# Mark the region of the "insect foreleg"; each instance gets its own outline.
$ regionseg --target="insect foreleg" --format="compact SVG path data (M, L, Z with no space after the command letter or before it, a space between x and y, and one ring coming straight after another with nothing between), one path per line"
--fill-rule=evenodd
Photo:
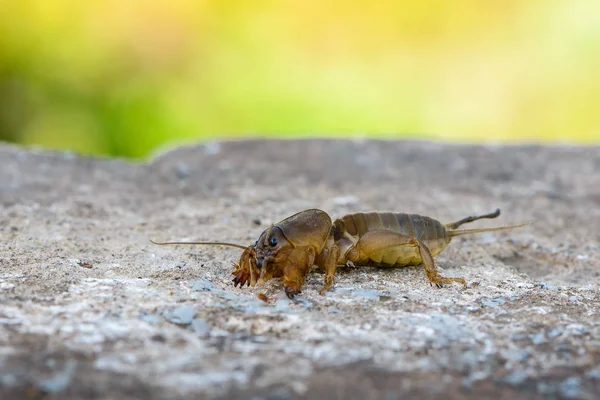
M293 299L300 291L314 263L316 255L315 251L311 246L306 248L298 248L289 253L283 269L283 276L282 278L285 292L288 298Z

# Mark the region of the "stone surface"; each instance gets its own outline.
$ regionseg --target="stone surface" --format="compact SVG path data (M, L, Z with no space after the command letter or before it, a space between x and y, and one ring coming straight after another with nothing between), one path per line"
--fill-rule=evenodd
M27 150L4 145L0 149L0 398L199 398L327 398L400 399L408 396L453 399L599 398L600 351L600 147L475 146L414 142L337 141L247 142L213 143L163 152L147 163L78 157L72 154ZM337 216L353 211L386 210L424 214L446 222L501 208L501 218L473 223L474 228L535 221L524 229L459 237L436 260L444 275L465 277L470 287L431 288L421 267L396 269L340 268L334 292L320 297L323 275L315 270L297 301L289 301L282 293L277 280L262 288L233 288L231 272L240 252L227 247L154 246L148 239L225 240L249 245L271 223L313 206ZM259 300L259 292L268 295L270 303Z

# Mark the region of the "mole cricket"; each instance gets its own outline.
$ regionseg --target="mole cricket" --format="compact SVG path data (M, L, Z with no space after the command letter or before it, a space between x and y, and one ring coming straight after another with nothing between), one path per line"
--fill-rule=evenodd
M333 221L325 211L317 209L309 209L295 214L265 229L254 244L249 246L223 242L151 242L158 245L182 244L228 246L239 248L243 250L238 263L234 265L234 287L262 285L274 278L281 278L286 294L291 300L300 292L309 273L314 265L325 270L324 286L319 293L323 295L334 286L336 269L341 265L396 267L423 265L430 285L440 287L447 284L458 283L466 287L466 281L462 278L449 278L441 276L435 267L434 258L446 248L454 237L469 234L497 231L522 227L530 223L503 227L458 230L461 225L481 219L491 219L500 216L500 210L484 215L467 217L453 223L445 224L429 217L414 214L385 212L360 212L345 215Z

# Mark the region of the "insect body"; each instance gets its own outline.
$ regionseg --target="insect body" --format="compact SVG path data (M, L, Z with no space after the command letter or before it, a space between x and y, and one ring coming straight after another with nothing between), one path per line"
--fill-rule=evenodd
M333 287L337 266L351 263L357 266L378 266L397 267L423 264L430 283L438 287L456 282L466 286L466 281L461 278L447 278L440 275L435 268L434 258L446 248L453 237L466 234L496 231L521 227L528 224L492 228L457 230L463 224L485 218L497 218L500 214L500 210L485 215L470 217L445 225L429 217L412 214L384 212L356 213L346 215L333 221L326 212L316 209L309 209L290 216L264 230L254 245L248 246L219 242L167 242L154 244L192 244L233 246L244 250L234 271L234 286L250 286L261 285L273 278L281 278L288 297L292 298L299 293L311 269L315 265L325 270L324 286L319 293L324 294Z

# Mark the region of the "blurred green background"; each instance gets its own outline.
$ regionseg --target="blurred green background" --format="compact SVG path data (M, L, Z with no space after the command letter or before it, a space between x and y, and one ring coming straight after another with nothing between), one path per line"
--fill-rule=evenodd
M166 142L258 137L342 137L419 138L459 141L600 143L600 4L597 0L395 1L359 1L137 0L0 0L0 140L93 154L142 158Z

